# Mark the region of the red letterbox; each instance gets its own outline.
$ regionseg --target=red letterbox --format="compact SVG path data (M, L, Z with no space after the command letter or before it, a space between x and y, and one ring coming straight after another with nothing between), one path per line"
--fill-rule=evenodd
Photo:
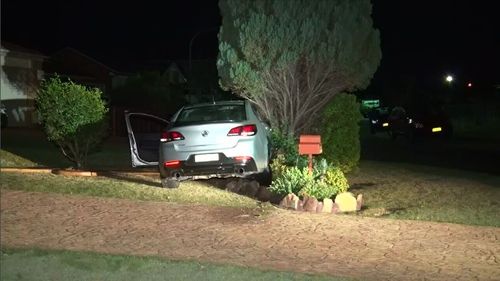
M309 157L309 172L312 173L312 155L322 154L321 137L320 135L301 135L299 141L299 154L302 155L308 155Z

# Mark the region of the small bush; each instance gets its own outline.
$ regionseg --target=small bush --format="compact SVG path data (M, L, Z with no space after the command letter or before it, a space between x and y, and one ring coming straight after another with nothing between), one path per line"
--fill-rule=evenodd
M326 158L329 162L339 167L345 173L350 171L357 166L360 156L359 123L362 117L360 110L360 106L357 102L355 96L350 94L339 94L328 104L323 113L323 123L321 131L323 151L322 156Z
M58 76L42 82L36 101L37 109L41 116L42 125L49 140L55 142L60 148L63 154L79 168L83 167L86 161L88 152L99 144L106 134L108 125L106 115L108 110L102 98L102 93L98 88L89 89L84 86L76 84L71 81L63 82Z
M269 190L277 194L284 195L292 193L296 194L300 194L300 191L305 187L314 183L314 178L312 174L311 176L306 168L288 167L279 177L272 181Z
M279 166L280 171L279 175L274 178L270 188L272 192L282 195L293 193L302 196L306 195L314 197L321 200L326 198L330 198L339 193L347 191L349 187L346 177L340 168L335 166L329 165L325 159L321 159L315 163L313 174L310 174L307 167L293 167Z
M329 186L333 188L333 192L331 196L335 195L339 193L346 192L349 188L348 182L347 179L341 169L337 167L333 166L332 166L330 167L329 167L324 175L324 182Z
M286 164L285 156L282 154L278 154L272 161L270 165L271 171L272 169L272 174L273 180L277 179L277 178L281 177L288 167Z
M296 165L297 159L299 158L298 149L298 145L296 139L292 136L286 134L279 130L273 130L271 134L271 142L272 146L271 159L274 159L280 155L284 158L279 161L283 160L284 164L289 165L287 166L292 166Z

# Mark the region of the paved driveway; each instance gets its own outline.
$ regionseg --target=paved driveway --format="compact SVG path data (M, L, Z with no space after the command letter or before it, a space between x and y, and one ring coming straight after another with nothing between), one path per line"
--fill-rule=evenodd
M240 265L260 268L354 277L365 280L500 280L500 228L463 226L453 224L366 218L337 215L303 213L279 210L270 215L262 217L248 211L230 208L199 206L154 202L141 202L124 200L13 191L1 191L1 245L11 247L34 247L90 251L106 253L134 255L151 255L177 259L197 259L203 261Z

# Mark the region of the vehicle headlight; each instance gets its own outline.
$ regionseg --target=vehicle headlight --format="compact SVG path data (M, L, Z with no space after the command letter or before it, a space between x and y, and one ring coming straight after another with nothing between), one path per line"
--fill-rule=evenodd
M372 124L374 124L378 123L378 120L371 120Z

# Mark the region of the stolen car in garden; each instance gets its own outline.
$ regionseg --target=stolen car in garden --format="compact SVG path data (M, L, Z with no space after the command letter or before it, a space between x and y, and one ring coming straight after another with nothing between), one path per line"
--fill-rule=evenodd
M163 187L173 188L177 187L180 181L188 179L238 177L256 177L270 179L270 130L269 126L259 115L250 102L242 100L233 101L220 101L184 106L172 116L170 121L151 115L143 113L132 113L126 112L125 116L131 152L132 166L136 167L145 166L158 166Z

